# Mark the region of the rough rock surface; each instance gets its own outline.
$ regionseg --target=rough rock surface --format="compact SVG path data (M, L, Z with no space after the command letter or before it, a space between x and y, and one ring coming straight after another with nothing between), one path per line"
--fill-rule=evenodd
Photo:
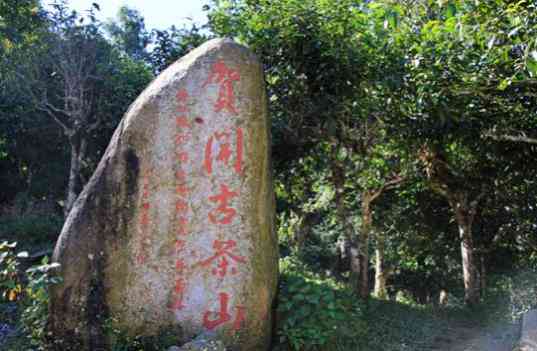
M58 272L64 283L52 288L48 327L53 345L57 350L110 350L110 329L141 338L150 346L161 340L170 340L167 346L183 344L207 332L215 333L225 346L233 350L266 350L269 344L271 329L271 309L277 282L277 244L273 229L274 204L271 178L269 125L266 96L261 64L250 51L230 40L215 39L201 46L171 66L152 82L130 108L118 127L96 171L76 202L66 221L54 252L53 261L62 264Z
M203 335L198 337L194 340L186 344L181 347L173 346L166 351L227 351L224 345L221 341L217 340L213 340L214 336L208 337Z
M532 310L523 315L521 332L520 347L520 351L537 351L537 310Z

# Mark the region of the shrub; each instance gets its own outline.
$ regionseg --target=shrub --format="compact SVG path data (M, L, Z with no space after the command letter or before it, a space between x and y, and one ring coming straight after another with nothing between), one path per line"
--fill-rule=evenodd
M53 269L58 267L58 264L49 264L47 256L42 260L41 264L30 268L23 273L20 270L20 264L19 260L27 256L27 252L15 253L16 243L4 242L0 244L0 291L3 299L11 302L16 301L18 305L18 309L21 313L22 330L28 338L30 343L34 348L39 350L43 349L45 333L45 324L47 319L48 305L49 299L48 288L50 284L58 283L60 280L52 275Z
M60 283L60 278L54 276L52 272L59 267L58 263L49 264L48 257L44 257L40 265L31 268L26 271L28 282L25 291L24 308L22 313L21 320L24 326L24 330L31 340L31 344L37 347L41 347L45 341L45 328L48 312L49 295L48 290L49 285Z
M17 301L20 297L23 291L22 281L22 277L20 273L19 266L20 263L18 258L27 257L28 253L22 252L16 255L15 250L17 243L10 243L6 241L0 243L0 290L2 299L12 302Z
M364 336L366 329L362 317L362 306L358 299L332 278L325 278L308 271L292 257L288 257L280 261L280 269L282 273L278 304L278 349L305 350L325 350L329 348L339 350L350 350Z
M533 267L524 270L512 278L511 279L510 289L511 315L513 319L517 319L530 310L537 307L537 267Z

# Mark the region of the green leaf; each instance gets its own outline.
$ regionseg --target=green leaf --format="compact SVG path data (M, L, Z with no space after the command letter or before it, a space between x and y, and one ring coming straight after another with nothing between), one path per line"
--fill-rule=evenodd
M455 4L452 2L450 2L447 6L445 14L448 19L453 17L455 16L457 12L457 8Z
M397 13L393 12L390 12L387 16L387 20L391 28L396 28L398 24L398 18Z
M532 60L528 60L527 63L527 68L530 75L533 78L537 77L537 61Z
M501 91L505 90L507 87L511 85L511 79L503 79L498 86L497 89Z

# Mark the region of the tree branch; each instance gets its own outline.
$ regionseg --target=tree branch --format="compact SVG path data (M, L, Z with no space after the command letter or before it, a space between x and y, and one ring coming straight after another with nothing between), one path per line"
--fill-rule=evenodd
M528 137L524 135L502 135L494 134L490 132L487 132L483 134L484 139L485 138L489 138L496 141L503 141L518 142L532 144L537 144L537 138L534 138Z
M73 130L66 125L65 123L60 120L56 114L57 113L62 113L68 115L64 110L55 107L49 103L47 102L42 103L44 104L38 104L37 109L47 113L64 131L65 132L67 136L68 135L72 134Z
M395 188L396 187L406 179L398 175L397 174L394 178L388 181L380 188L375 191L371 194L370 201L372 202L381 195L384 191Z

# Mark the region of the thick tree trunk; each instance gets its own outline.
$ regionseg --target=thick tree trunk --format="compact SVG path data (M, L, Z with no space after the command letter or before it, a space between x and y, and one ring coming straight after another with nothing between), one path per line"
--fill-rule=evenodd
M369 297L369 252L368 248L369 238L372 228L372 212L371 208L372 196L371 192L367 191L362 194L362 202L361 206L362 212L362 222L359 240L361 270L360 275L359 295L364 299Z
M64 207L64 216L67 217L73 206L80 191L82 186L81 181L81 170L87 147L87 140L84 138L74 136L70 138L71 155L70 160L70 166L69 177L67 186L66 199Z
M447 199L455 215L456 221L458 226L461 243L461 249L463 276L465 291L465 304L472 305L479 303L480 298L479 279L479 272L475 256L473 239L472 226L477 207L482 198L486 195L485 189L482 184L481 192L471 202L469 198L470 191L467 186L467 180L461 175L454 171L441 155L439 151L425 145L420 151L419 158L424 165L430 184L431 189Z
M342 227L343 232L338 241L338 252L339 270L342 271L350 270L349 282L353 290L357 292L360 283L360 268L359 243L353 234L353 227L348 210L345 204L345 171L341 163L337 158L339 147L335 144L332 148L332 180L335 191L335 200L337 216L338 220Z
M387 300L387 284L388 272L385 266L385 237L383 233L377 233L376 247L375 252L376 256L375 269L375 276L374 295L379 299Z
M479 289L479 276L475 259L472 228L473 214L459 197L459 201L451 201L454 208L455 213L460 235L463 276L465 292L465 303L469 305L474 305L478 303L480 298Z

